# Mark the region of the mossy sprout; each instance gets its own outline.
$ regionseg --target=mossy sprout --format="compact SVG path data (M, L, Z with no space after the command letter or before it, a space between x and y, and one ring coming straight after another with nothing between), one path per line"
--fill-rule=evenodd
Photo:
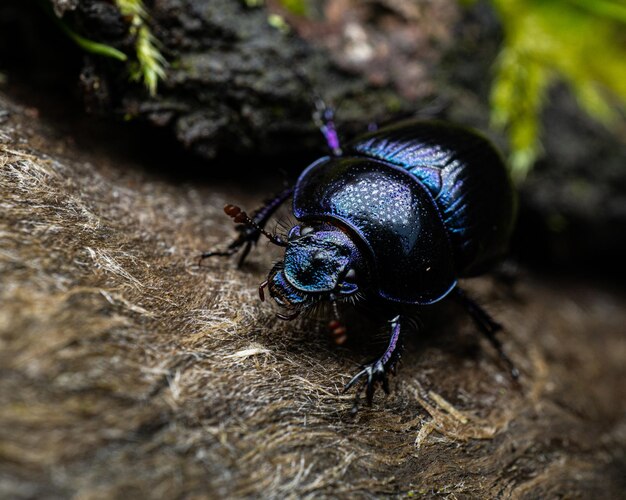
M131 24L130 33L135 37L136 61L130 64L130 76L132 81L142 81L152 96L156 95L157 87L159 80L165 79L165 68L166 62L158 48L158 43L156 39L152 34L147 24L148 14L141 0L116 0L116 4L123 16L128 17Z
M60 17L63 13L62 11L57 13L50 2L46 1L40 1L40 4L44 10L63 32L71 39L82 49L87 52L118 60L125 63L129 57L123 52L109 45L92 40L82 36L77 33Z
M148 14L141 0L115 0L116 5L123 16L130 21L130 32L135 40L135 61L129 63L130 80L135 81L142 81L151 95L156 95L158 82L165 78L165 71L166 61L158 48L158 42L151 32L148 26ZM42 1L43 7L51 16L66 35L85 51L124 62L129 60L128 55L112 46L85 38L77 33L62 19L54 12L50 3Z

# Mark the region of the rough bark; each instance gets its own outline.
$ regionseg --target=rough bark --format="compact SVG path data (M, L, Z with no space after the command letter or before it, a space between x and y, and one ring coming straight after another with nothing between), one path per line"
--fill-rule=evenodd
M390 11L388 17L393 24L385 30L404 29L397 43L388 44L384 57L370 54L374 40L367 39L362 23L378 6L374 4L353 10L356 19L331 19L325 24L294 18L294 24L320 38L323 28L326 41L338 38L334 60L328 51L307 43L294 32L285 33L269 25L269 9L248 7L245 2L237 0L160 0L149 3L150 25L169 64L165 81L159 86L159 95L152 99L139 84L130 84L124 64L90 56L80 78L91 110L149 122L169 128L183 145L206 158L213 158L218 152L283 153L306 149L319 142L310 118L315 92L333 103L341 103L343 122L352 122L362 129L367 123L408 111L411 100L432 94L433 87L424 68L437 62L443 51L438 45L449 41L449 30L443 27L456 11L452 2L444 2L444 8L427 7L422 14L438 13L439 22L430 24L440 30L418 30L409 13ZM83 35L132 54L134 50L126 21L109 1L82 0L62 18ZM386 64L397 58L394 82L385 81ZM355 34L342 33L350 21ZM418 51L421 56L417 64L408 62ZM385 84L399 82L404 92ZM366 62L370 65L369 75L361 71ZM401 43L411 48L398 48Z

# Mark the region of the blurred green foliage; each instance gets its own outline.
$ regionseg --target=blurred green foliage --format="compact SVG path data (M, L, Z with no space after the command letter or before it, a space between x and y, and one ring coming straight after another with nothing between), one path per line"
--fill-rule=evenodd
M491 121L493 126L506 130L511 148L510 163L513 177L519 182L524 179L541 153L541 113L550 87L557 82L565 82L571 89L581 107L591 116L609 127L623 119L626 106L626 0L489 0L499 17L504 33L503 44L495 64L495 73L491 91ZM292 14L307 15L309 8L308 0L279 0L280 4ZM473 4L477 0L459 0L465 4Z
M557 81L564 81L569 85L581 107L591 116L609 126L623 118L626 101L626 3L622 0L491 0L500 18L504 32L504 41L496 63L496 70L491 92L492 124L507 130L511 148L511 167L514 178L519 181L525 177L540 153L541 111L550 85Z
M294 15L307 16L309 13L309 6L307 0L280 0L280 4L289 12Z

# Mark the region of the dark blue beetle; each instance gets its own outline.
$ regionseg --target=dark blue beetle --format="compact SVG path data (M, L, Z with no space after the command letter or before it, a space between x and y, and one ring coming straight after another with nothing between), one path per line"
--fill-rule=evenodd
M242 262L261 233L286 249L283 261L276 264L259 290L262 300L266 286L271 296L287 313L278 315L283 319L291 319L320 301L335 302L356 297L384 306L390 320L391 334L389 345L381 357L368 364L346 385L346 390L363 378L368 402L372 399L376 381L388 392L387 375L399 357L403 319L411 308L433 304L450 295L463 304L517 378L518 374L495 335L500 328L481 307L467 297L457 284L457 279L481 274L504 255L512 231L515 212L515 197L507 171L500 155L485 137L466 128L438 121L408 121L361 136L340 150L330 111L321 127L334 154L318 160L304 170L293 188L285 190L249 217L237 207L229 205L224 210L241 225L240 235L224 252L207 252L202 256L231 255L243 247ZM265 231L264 226L279 206L293 195L293 214L300 223L290 230L287 240ZM330 324L340 342L345 338L345 328L336 320Z

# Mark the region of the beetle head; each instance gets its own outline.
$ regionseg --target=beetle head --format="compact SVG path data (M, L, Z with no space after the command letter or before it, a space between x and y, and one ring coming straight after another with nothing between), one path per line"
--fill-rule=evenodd
M327 223L318 223L309 225L298 225L291 229L283 262L279 262L271 271L267 282L270 295L280 306L293 310L300 310L322 300L335 300L355 294L359 290L356 281L360 259L358 249L347 233L337 227Z

